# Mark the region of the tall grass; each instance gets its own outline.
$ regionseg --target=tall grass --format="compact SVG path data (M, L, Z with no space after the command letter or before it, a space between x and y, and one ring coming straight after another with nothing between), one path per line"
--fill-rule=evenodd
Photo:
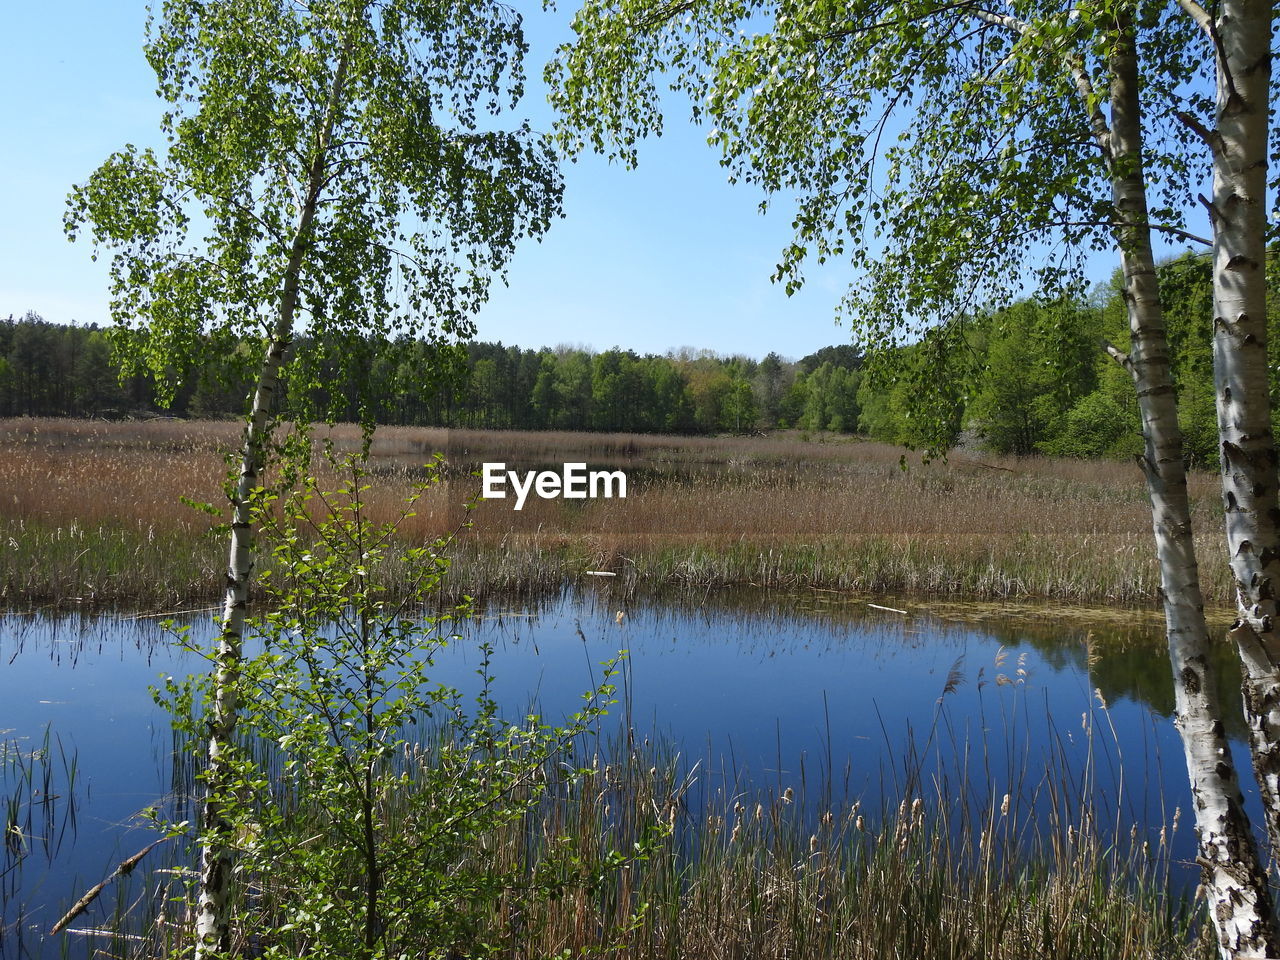
M1215 955L1195 902L1171 878L1173 840L1181 817L1176 811L1150 836L1124 827L1120 796L1104 796L1093 779L1092 743L1108 734L1105 707L1088 718L1084 763L1071 763L1066 745L1038 771L1006 743L949 744L945 721L899 751L902 761L884 775L877 797L842 797L829 771L815 783L803 772L765 788L705 761L692 765L660 742L637 738L624 721L620 734L587 754L582 775L568 776L561 764L543 769L526 816L480 841L498 870L533 871L554 862L563 883L562 896L533 901L508 888L476 919L483 936L508 958L609 955L630 960L780 960L904 957L924 960L1062 958L1207 958ZM246 879L237 911L238 949L249 955L268 949L297 950L297 932L275 931L273 919L292 892L287 870ZM118 956L153 956L182 942L189 919L172 906L186 897L185 881L167 874L156 889L168 898L167 915L132 927L144 940L117 937ZM412 790L414 770L434 757L431 737L406 746L398 761ZM656 829L666 836L646 857L629 856L637 839ZM269 744L256 744L253 753L288 793ZM1014 777L996 790L984 768L1009 769ZM189 789L195 773L189 764L179 768L178 792ZM381 815L394 820L397 797L388 795ZM942 745L948 760L930 766L928 754ZM316 816L315 831L321 843L326 823ZM299 801L296 816L315 816Z
M23 956L24 904L19 894L24 888L24 874L47 867L57 856L63 844L74 837L77 827L77 791L80 787L77 752L65 748L60 738L47 727L38 743L12 736L10 731L0 731L0 805L3 815L3 843L0 849L0 956Z
M1122 463L954 456L948 461L899 467L900 450L869 442L807 443L791 437L734 439L382 428L373 445L372 514L391 516L421 476L421 464L438 450L451 458L450 481L425 499L403 531L407 542L420 542L455 529L480 480L469 473L483 461L500 460L520 471L573 460L629 471L626 500L531 500L517 513L511 499L482 502L457 546L454 581L473 595L502 591L544 594L592 569L618 573L646 589L668 584L701 589L736 585L981 598L1051 599L1083 603L1142 603L1155 598L1158 577L1150 546L1149 513L1137 468ZM156 605L210 602L221 591L224 544L208 534L212 519L181 504L181 496L222 504L223 453L234 447L239 429L234 423L165 421L114 424L51 420L0 421L0 559L0 597L12 604L26 601ZM1207 599L1229 603L1233 591L1221 544L1215 477L1196 473L1190 485ZM337 427L329 435L342 448L360 443L355 427Z

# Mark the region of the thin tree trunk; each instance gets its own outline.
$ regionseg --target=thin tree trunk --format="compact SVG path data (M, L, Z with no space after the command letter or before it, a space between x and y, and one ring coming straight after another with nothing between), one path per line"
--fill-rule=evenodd
M264 464L264 452L286 353L293 335L302 265L311 241L311 230L324 182L325 166L347 71L349 43L339 57L324 123L317 140L317 151L307 171L307 187L285 270L276 319L253 397L251 412L245 431L235 491L232 500L232 523L227 578L220 632L214 658L214 681L202 821L201 878L197 900L195 960L202 960L230 949L230 929L227 903L233 862L231 846L233 828L225 807L233 788L227 754L234 737L238 716L238 685L246 611L255 559L255 531L252 502Z
M370 665L371 628L367 609L361 609L360 628L362 652L365 741L364 781L361 804L365 865L365 924L364 937L367 956L373 957L383 929L380 907L382 876L382 865L379 855L375 819L375 768L378 764L375 754L376 739L375 688L376 673ZM361 591L367 588L361 576L359 580Z
M255 391L251 416L246 427L234 499L230 551L221 629L215 654L214 686L202 820L201 874L196 917L196 958L230 949L227 903L232 866L231 843L232 828L224 808L229 789L226 753L234 735L238 713L238 685L245 615L254 563L254 530L251 501L263 464L262 451L288 343L287 335L271 340Z
M1195 552L1177 408L1169 366L1168 345L1151 246L1143 166L1137 56L1132 25L1121 24L1111 63L1111 118L1109 144L1114 202L1122 225L1118 230L1131 335L1131 356L1122 359L1134 378L1144 426L1145 452L1140 459L1150 496L1176 702L1176 721L1188 767L1205 888L1222 958L1280 956L1280 942L1267 880L1247 818L1214 684L1210 675L1209 642Z
M1270 0L1224 0L1212 29L1219 42L1216 131L1206 137L1214 158L1213 198L1210 207L1214 241L1214 372L1228 556L1237 587L1237 620L1229 635L1236 642L1245 672L1243 698L1255 774L1259 784L1273 855L1280 854L1280 624L1276 592L1280 585L1280 504L1277 497L1277 451L1273 435L1268 384L1265 251L1271 21Z

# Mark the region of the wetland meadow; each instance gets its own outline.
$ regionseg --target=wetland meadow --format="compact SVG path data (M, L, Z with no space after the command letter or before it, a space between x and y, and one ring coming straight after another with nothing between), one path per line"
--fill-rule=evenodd
M1150 550L1149 515L1136 467L960 453L926 465L870 441L812 442L793 436L716 439L380 428L374 439L364 500L371 515L394 516L435 452L446 456L445 482L432 488L401 527L379 576L394 594L399 552L452 533L451 564L435 613L470 595L476 603L451 621L452 640L433 662L432 680L476 696L482 668L504 716L566 717L601 680L601 663L626 650L611 709L574 748L582 776L548 765L535 809L481 838L487 856L532 876L570 847L575 871L554 899L523 903L508 889L475 921L509 957L609 955L628 958L1027 957L1210 957L1214 950L1197 908L1195 851ZM159 837L142 813L187 819L199 779L189 742L147 690L208 665L176 642L177 627L208 640L221 587L224 546L211 518L180 499L218 503L236 423L13 420L0 423L0 532L2 557L6 831L0 957L156 957L180 940L191 877L190 837L173 836L120 877L112 871ZM491 460L534 470L576 460L628 474L626 499L485 501L466 511ZM1192 478L1211 598L1227 601L1213 476ZM246 915L264 916L287 893L261 877L247 886ZM281 955L268 933L239 930L239 956ZM48 931L87 890L110 877L98 898L55 936ZM316 428L342 449L359 446L355 428Z

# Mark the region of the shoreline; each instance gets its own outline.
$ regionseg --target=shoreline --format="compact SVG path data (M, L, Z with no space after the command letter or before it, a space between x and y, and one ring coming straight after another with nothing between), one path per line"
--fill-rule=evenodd
M593 570L615 573L637 590L831 590L860 595L1149 607L1156 603L1158 580L1148 511L1136 466L1114 462L957 456L902 469L902 450L869 441L838 443L806 442L790 437L709 439L646 435L530 433L381 428L370 453L367 500L371 520L395 519L436 450L447 451L446 480L428 490L397 535L400 549L431 542L472 521L452 545L451 596L543 596ZM217 602L224 584L225 542L213 530L216 519L183 504L184 497L224 506L225 455L235 446L237 424L217 421L104 422L0 419L0 603L139 608ZM628 471L631 487L625 500L532 500L519 512L504 500L483 501L469 514L462 508L481 488L471 471L491 459L527 468L574 460ZM1234 603L1234 586L1222 543L1218 477L1199 471L1190 482L1204 597L1209 605ZM315 430L345 452L359 448L359 429L343 425ZM337 489L344 481L318 456L312 467L325 489Z

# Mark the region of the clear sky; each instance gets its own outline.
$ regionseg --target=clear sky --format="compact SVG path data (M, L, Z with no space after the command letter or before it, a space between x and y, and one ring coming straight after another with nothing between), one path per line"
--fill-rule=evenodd
M835 308L849 278L836 264L810 273L808 286L793 298L768 281L779 252L790 238L790 207L782 197L766 217L756 211L761 195L746 186L729 186L702 131L683 122L687 108L678 104L668 119L666 136L644 145L637 172L589 156L566 168L566 219L557 222L542 243L524 243L511 267L509 288L497 288L478 320L478 338L531 347L566 343L661 352L685 346L759 357L772 350L794 359L850 336L835 320ZM0 316L34 310L52 322L108 323L106 263L93 263L86 243L68 244L60 220L67 190L123 143L158 144L161 103L154 97L154 78L141 53L146 12L143 0L106 0L35 4L0 2L0 35L6 36L5 91L0 104L0 185ZM523 4L531 44L530 91L522 110L543 130L551 124L539 75L556 42L565 39L573 0L562 0L559 13L543 13L540 4ZM1112 265L1100 260L1097 279L1104 279Z

